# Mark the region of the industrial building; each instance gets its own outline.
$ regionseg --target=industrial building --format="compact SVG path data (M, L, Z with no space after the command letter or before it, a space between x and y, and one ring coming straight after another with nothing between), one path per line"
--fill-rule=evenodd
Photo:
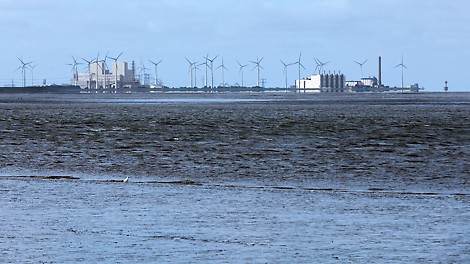
M363 78L359 81L346 81L345 75L338 73L327 73L315 74L310 77L305 78L301 80L296 80L296 91L301 92L410 92L414 93L424 89L417 84L415 84L405 87L391 87L382 84L382 60L380 56L378 59L378 77L371 77ZM398 66L406 67L402 63Z
M345 82L346 78L344 74L336 73L322 73L320 74L315 74L310 77L300 80L296 80L296 90L300 92L346 92L345 87Z
M345 82L346 90L350 92L375 92L379 91L378 79L375 77L366 77L368 78L363 78L362 77L360 81L347 81Z
M74 78L72 81L73 84L83 89L89 89L132 88L141 87L140 81L135 78L135 65L134 61L132 61L130 70L127 62L113 62L112 67L112 71L111 73L104 62L94 62L89 64L89 69L88 73L80 73L74 74Z

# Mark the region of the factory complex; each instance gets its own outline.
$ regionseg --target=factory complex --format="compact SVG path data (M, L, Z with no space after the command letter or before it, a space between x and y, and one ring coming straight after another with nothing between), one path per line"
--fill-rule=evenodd
M74 73L72 84L83 89L106 89L115 88L113 89L122 88L136 88L141 87L141 83L135 76L135 64L132 60L130 69L127 62L113 62L111 73L107 68L105 62L101 61L102 62L95 62L89 63L89 73Z
M336 93L349 92L418 92L421 88L417 83L404 88L402 81L402 87L392 87L383 85L381 81L382 70L381 69L381 57L378 58L378 77L364 77L357 81L347 81L345 75L340 73L330 73L320 72L309 77L296 81L295 87L297 92L332 92ZM402 63L400 66L404 66Z

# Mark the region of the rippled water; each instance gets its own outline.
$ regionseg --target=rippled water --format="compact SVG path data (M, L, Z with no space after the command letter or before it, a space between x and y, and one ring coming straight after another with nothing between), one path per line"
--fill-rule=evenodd
M468 262L470 253L469 229L470 129L470 94L373 95L235 94L24 95L0 95L0 174L1 219L0 240L0 262L92 263L97 262L135 262L139 263L174 262L310 263L315 262ZM128 183L120 182L125 176L131 176Z

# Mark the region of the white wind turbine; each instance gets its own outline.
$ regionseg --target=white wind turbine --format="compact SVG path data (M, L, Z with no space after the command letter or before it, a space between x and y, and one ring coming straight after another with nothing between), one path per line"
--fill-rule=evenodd
M72 63L67 64L67 65L72 66L72 71L74 74L74 86L77 86L78 76L78 68L77 66L83 63L76 62L78 61L74 58L74 57L73 55L72 58L74 62Z
M243 70L245 66L246 68L248 65L249 64L243 65L238 61L237 62L240 68L239 71L239 75L241 72L241 87L244 87L244 74Z
M404 68L408 69L404 64L403 60L403 56L402 54L401 63L396 66L395 67L395 68L400 67L401 67L401 88L403 92L404 89Z
M207 84L208 74L208 70L209 64L208 66L208 61L207 57L209 56L209 54L206 55L208 56L206 57L202 57L205 58L205 62L202 63L197 66L205 65L205 74L204 87L208 88L206 87L208 87Z
M186 56L185 58L189 64L189 68L188 72L190 72L190 87L192 88L194 87L193 82L194 78L193 80L193 73L194 67L197 62L191 62Z
M363 76L363 65L369 60L366 60L362 62L363 63L356 61L354 61L355 63L359 65L361 73L361 79Z
M96 63L96 72L95 79L96 77L95 85L95 89L98 89L99 87L99 67L100 69L99 62L99 52L96 58L93 62L95 65Z
M281 62L284 66L285 82L285 87L287 91L288 87L288 72L287 70L289 66L296 64L297 63L291 63L287 64L285 63L281 60L280 60Z
M95 58L90 59L92 60L87 60L83 58L81 59L86 62L88 66L89 78L87 87L90 89L91 89L92 79L91 69L91 65L95 60Z
M37 65L37 64L33 66L30 66L31 72L31 86L34 86L34 68L39 65Z
M103 60L99 61L100 62L103 64L98 64L98 65L101 69L101 70L103 77L103 88L106 89L107 83L107 76L106 72L107 66L106 60L107 62L108 54L110 52L107 52Z
M224 66L224 61L222 57L222 62L220 66L218 67L217 68L217 69L221 68L222 70L222 85L225 89L225 85L224 72L225 70L229 70Z
M293 63L298 65L298 79L300 83L301 77L301 69L302 67L305 71L306 69L302 63L301 62L301 53L300 53L298 61L295 63Z
M26 69L32 62L33 61L26 63L21 59L19 57L18 59L21 63L21 64L16 70L16 71L20 69L21 67L22 71L23 83L23 87L26 87Z
M321 73L323 70L323 66L327 65L330 62L321 62L318 58L314 58L315 61L317 65L315 71L318 69L318 74L322 74Z
M255 67L251 70L255 70L253 69L257 68L257 87L260 87L260 68L263 68L260 64L263 59L265 58L263 57L260 59L258 59L258 56L256 61L249 61L254 64L255 64Z
M118 87L118 65L117 61L119 58L123 53L122 51L116 58L110 57L109 58L113 60L114 60L115 64L113 65L115 66L113 70L114 71L115 79L115 89L119 88Z
M213 72L213 64L214 60L218 57L218 55L216 56L212 59L210 59L207 57L205 57L206 60L210 62L210 66L209 67L211 70L211 88L215 87L214 86L213 83L214 79Z
M151 60L148 60L154 65L155 69L155 86L159 85L158 84L158 65L164 60L161 60L156 63Z
M141 85L145 85L146 82L145 81L147 75L146 70L150 70L149 69L148 67L147 69L143 62L141 59L140 73L139 71L139 73ZM143 76L142 74L143 72Z

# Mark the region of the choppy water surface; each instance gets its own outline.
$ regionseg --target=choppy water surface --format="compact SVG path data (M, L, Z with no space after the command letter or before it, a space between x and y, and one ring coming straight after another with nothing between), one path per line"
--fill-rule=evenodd
M302 263L321 262L468 262L470 258L469 206L470 152L470 94L434 94L404 95L394 94L337 96L277 94L32 95L18 95L0 95L0 210L0 262L92 263L99 262L182 262ZM126 176L131 176L128 183L119 182Z

